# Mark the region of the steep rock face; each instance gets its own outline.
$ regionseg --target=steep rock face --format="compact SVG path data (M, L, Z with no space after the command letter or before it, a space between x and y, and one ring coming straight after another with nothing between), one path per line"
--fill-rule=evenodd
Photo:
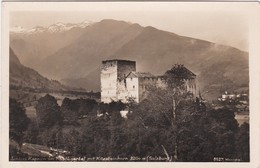
M10 82L10 86L13 86L21 88L41 89L50 90L65 90L68 89L57 81L50 80L42 76L36 71L30 68L23 66L20 62L18 58L15 54L11 48L10 50L10 76L9 74Z
M85 28L83 32L73 36L73 40L68 40L67 44L61 43L63 47L58 47L53 50L48 57L44 56L39 63L36 68L42 74L50 78L57 79L68 85L78 87L83 87L89 90L100 90L100 67L102 60L113 59L124 59L136 61L137 71L146 72L150 72L156 75L164 74L167 70L171 69L174 64L183 64L189 69L197 75L197 81L199 85L199 90L206 91L213 97L225 90L231 90L248 89L249 82L248 53L244 52L232 47L217 44L202 40L177 35L173 33L160 30L149 26L143 27L137 24L128 23L123 21L108 20L104 20ZM24 52L31 52L36 49L31 44L21 48L22 45L18 45L21 49L26 48ZM37 43L43 45L46 40L42 37L38 37L38 41L44 41ZM57 39L66 41L65 37L61 36ZM30 54L27 54L29 60L33 58ZM45 48L47 54L50 50Z

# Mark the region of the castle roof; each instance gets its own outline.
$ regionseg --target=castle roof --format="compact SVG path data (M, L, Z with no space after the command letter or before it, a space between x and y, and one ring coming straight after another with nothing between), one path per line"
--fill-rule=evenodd
M170 70L166 71L165 76L170 76L174 78L192 79L193 79L197 76L196 75L184 66L182 65L176 65Z
M112 60L103 60L102 63L109 62L136 62L131 60L115 59L110 59Z
M156 77L154 75L148 72L135 72L133 71L129 73L126 78L131 77L143 78L147 78Z

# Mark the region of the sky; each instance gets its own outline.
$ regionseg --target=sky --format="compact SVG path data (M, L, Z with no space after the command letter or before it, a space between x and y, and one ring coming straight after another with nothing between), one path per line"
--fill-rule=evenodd
M232 10L232 6L231 8L223 6L220 7L216 6L212 6L205 8L196 5L182 6L174 4L153 5L153 4L133 6L132 4L119 6L115 3L112 4L98 5L93 6L89 5L82 9L77 10L78 8L66 10L20 10L11 12L10 17L10 27L21 26L28 29L37 26L47 27L58 22L69 23L78 23L86 20L96 22L100 21L103 19L108 19L123 20L128 22L137 23L143 26L152 26L159 29L175 33L181 35L205 40L221 44L232 46L241 50L248 51L248 17L244 10Z

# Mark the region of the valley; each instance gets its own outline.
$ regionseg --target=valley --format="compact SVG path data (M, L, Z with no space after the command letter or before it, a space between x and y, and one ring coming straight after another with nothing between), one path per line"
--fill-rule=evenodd
M248 53L235 48L198 39L178 35L174 33L160 30L150 26L144 28L138 24L108 19L106 19L99 22L93 23L83 28L78 27L61 32L54 32L49 35L44 34L48 32L39 32L34 34L26 35L14 33L11 36L11 47L15 52L19 53L19 59L31 62L29 67L35 68L39 73L50 79L56 80L67 86L80 88L84 88L88 91L100 92L100 65L102 60L111 59L125 59L139 62L138 71L150 72L155 75L161 75L175 64L183 64L197 75L198 79L197 81L200 87L198 89L202 92L207 92L207 98L213 100L225 91L233 92L242 90L248 92L249 75L248 62ZM20 43L15 44L17 40L23 41L29 48L22 50ZM41 47L33 47L32 40L34 44L40 44Z

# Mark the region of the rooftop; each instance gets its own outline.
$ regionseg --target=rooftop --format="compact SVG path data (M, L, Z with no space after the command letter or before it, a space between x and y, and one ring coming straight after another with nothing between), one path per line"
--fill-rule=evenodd
M112 60L103 60L102 63L111 62L136 62L131 60L115 59L110 59Z
M127 77L131 75L131 74L136 77L141 78L149 77L149 78L153 77L157 77L152 74L148 72L135 72L133 71L131 72L127 75Z
M169 75L175 78L184 78L184 79L186 78L191 79L196 77L197 76L183 65L175 64L171 70L166 71L165 75L167 75L165 76Z

